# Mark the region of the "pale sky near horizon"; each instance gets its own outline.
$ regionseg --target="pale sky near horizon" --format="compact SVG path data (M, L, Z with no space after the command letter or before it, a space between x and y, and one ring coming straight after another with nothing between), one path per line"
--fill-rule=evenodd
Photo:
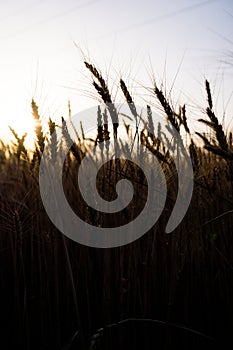
M167 93L172 88L171 96L175 102L187 103L188 116L192 115L190 123L194 123L195 118L201 117L200 108L206 106L204 83L206 77L210 82L220 119L226 110L225 126L233 130L233 0L211 1L193 0L161 1L153 0L137 1L78 0L0 0L0 45L1 49L0 60L0 138L6 139L10 138L9 124L21 135L26 131L31 136L35 125L31 116L30 102L33 96L40 108L43 119L50 117L57 120L62 116L67 117L67 100L71 101L72 112L75 113L96 104L96 100L89 98L90 94L96 95L91 84L90 75L83 63L81 55L74 42L80 46L87 58L99 68L104 76L109 76L109 83L114 85L122 75L134 96L140 96L139 102L150 98L142 86L152 87L152 70L158 83L166 83Z

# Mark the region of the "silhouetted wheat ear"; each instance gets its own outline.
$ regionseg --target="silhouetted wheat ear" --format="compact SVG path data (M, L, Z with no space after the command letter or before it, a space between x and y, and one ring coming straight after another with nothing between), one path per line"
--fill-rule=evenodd
M147 106L147 111L148 127L148 136L153 140L155 135L154 126L152 114L151 108L148 104Z
M84 63L85 65L97 80L98 80L99 84L98 84L94 81L93 80L93 85L101 97L103 101L106 105L109 111L112 121L113 125L114 137L117 138L117 130L119 125L119 121L117 112L115 107L112 101L110 93L106 83L102 76L94 66L85 61Z
M230 132L229 135L228 140L229 138L229 146L231 150L233 146L232 140L233 142L232 132Z
M104 140L106 141L110 140L110 133L108 129L108 117L107 110L105 107L103 114L104 130Z
M216 145L211 144L207 137L203 135L198 132L195 133L204 141L204 148L209 151L225 159L226 160L233 160L233 152L227 151L226 151L220 147Z
M175 113L172 110L169 103L165 97L162 91L155 85L154 91L157 97L165 112L168 120L171 124L178 132L179 134L180 130L177 120L176 119Z
M62 116L62 134L65 140L67 145L70 149L73 155L78 162L80 164L81 164L81 160L83 156L81 149L76 145L70 136L65 119ZM71 148L70 146L71 144Z
M7 148L3 141L1 139L0 142L0 165L4 163L5 163L6 159L7 159L6 156L6 152Z
M103 122L102 114L100 106L98 106L97 115L97 134L95 144L100 144L101 150L104 146L103 143L104 139L104 135Z
M208 104L211 111L213 106L212 100L212 96L211 93L210 86L209 82L206 80L205 83L207 95Z
M208 105L209 105L206 109L206 113L210 120L210 121L202 119L197 120L207 125L214 131L218 145L211 145L209 140L207 144L206 140L202 137L204 141L206 146L209 148L215 149L214 153L217 154L216 152L220 153L222 152L216 150L216 147L219 147L224 153L225 154L228 152L229 148L227 141L227 138L223 130L223 126L219 123L218 119L213 111L212 99L209 82L206 79L206 89L208 101ZM230 157L233 155L228 155L228 159ZM200 136L199 132L197 134Z
M56 127L55 122L52 121L50 117L49 119L48 126L49 126L50 138L51 136L50 145L50 149L52 162L54 162L55 163L57 159L58 145L56 130Z
M191 142L189 146L189 151L192 162L194 173L197 173L200 167L200 164L196 148L196 146L193 140L191 138Z
M123 79L120 79L120 86L122 91L124 95L128 105L132 114L135 119L136 123L136 127L138 127L138 114L136 109L135 104L131 96Z
M186 108L186 107L184 104L182 108L181 107L182 122L183 125L185 130L188 134L190 134L190 130L187 123Z
M15 153L18 160L19 161L22 154L26 160L29 160L27 151L24 144L25 140L25 139L27 135L26 133L20 138L16 132L12 127L9 127L17 142L17 144L14 143L15 148Z
M158 121L157 130L157 143L156 147L158 151L159 151L162 140L161 125L160 121L159 123Z
M40 117L38 110L38 107L35 102L33 98L32 100L31 105L32 110L32 114L34 118L36 124L35 128L35 132L37 137L37 141L39 148L39 152L40 150L41 154L43 153L45 144L45 138L43 133L41 120Z

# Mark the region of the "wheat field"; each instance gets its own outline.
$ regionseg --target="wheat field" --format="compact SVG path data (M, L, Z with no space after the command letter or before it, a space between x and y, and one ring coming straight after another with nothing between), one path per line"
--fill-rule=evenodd
M210 84L205 81L207 106L204 117L200 116L199 121L209 132L191 134L188 113L185 105L174 111L163 91L157 86L152 86L154 98L159 103L168 122L179 134L192 161L194 176L194 186L192 199L185 217L172 234L165 234L165 228L177 196L177 175L169 152L153 134L143 130L138 131L135 142L144 146L157 157L163 169L167 184L166 208L156 224L138 240L120 247L103 249L84 246L67 238L51 222L42 203L39 187L39 168L42 155L47 143L51 148L51 158L55 164L59 154L66 143L70 144L71 136L64 118L59 126L50 118L47 125L43 125L36 101L32 100L31 107L35 123L35 148L31 152L25 146L26 135L20 136L11 127L13 142L8 145L1 141L0 154L0 226L0 267L1 342L3 349L142 349L178 349L225 348L227 340L232 343L233 311L233 235L232 226L233 204L233 144L232 133L225 131L214 111ZM77 188L77 171L85 155L94 145L99 147L99 152L108 152L108 141L114 138L121 152L130 152L127 141L119 143L120 133L114 101L107 83L98 70L90 63L84 62L93 79L93 88L106 106L106 111L99 110L95 118L98 125L94 139L76 130L76 139L66 156L63 172L63 183L66 196L74 211L91 225L109 227L127 223L141 211L146 195L146 183L142 172L132 163L118 159L110 161L99 174L96 186L107 201L115 198L115 185L119 179L126 178L134 182L135 189L141 201L133 198L132 203L119 216L101 215L85 205ZM137 123L138 114L132 97L123 79L119 83L119 88L130 109L132 119ZM151 107L147 106L147 119L145 123L152 129L159 127L151 119ZM134 138L126 119L125 128L130 143ZM57 131L62 132L62 142L58 142Z

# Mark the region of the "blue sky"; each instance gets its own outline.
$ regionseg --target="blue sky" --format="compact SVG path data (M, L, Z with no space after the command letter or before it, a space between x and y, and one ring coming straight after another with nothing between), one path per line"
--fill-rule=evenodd
M173 2L166 0L161 1L151 0L140 1L84 0L27 0L22 1L10 0L6 1L0 0L0 45L1 49L0 62L0 98L1 102L0 117L0 138L9 138L8 124L13 126L19 134L27 132L32 136L34 126L30 111L30 101L33 96L40 107L41 114L44 119L51 117L55 120L62 115L67 117L67 100L70 99L73 113L93 105L97 102L89 96L95 93L90 83L90 76L83 64L81 55L74 42L82 49L88 59L95 64L108 79L110 86L114 88L121 75L125 79L133 95L138 103L155 102L143 87L152 87L152 71L158 84L163 84L168 94L171 89L171 97L174 103L186 103L192 126L201 116L200 107L205 107L204 79L208 78L212 86L219 118L222 118L225 110L227 117L225 121L226 128L233 127L233 99L231 95L233 91L233 4L232 0L211 1L177 0ZM117 98L122 102L120 92Z

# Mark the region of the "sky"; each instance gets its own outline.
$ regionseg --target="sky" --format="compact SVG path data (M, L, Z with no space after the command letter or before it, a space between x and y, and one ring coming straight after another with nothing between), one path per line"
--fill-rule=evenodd
M30 143L34 137L34 123L31 113L30 103L33 97L39 106L41 118L46 121L49 117L59 122L61 117L68 117L68 99L70 101L73 114L97 104L95 91L91 84L91 77L83 62L84 58L94 64L108 81L110 88L115 96L117 83L122 76L126 82L130 91L138 104L154 103L154 98L146 88L153 87L153 75L158 85L163 87L175 106L186 103L190 124L195 128L200 126L195 121L203 116L200 110L206 106L204 83L205 79L209 80L213 91L215 108L220 119L229 131L233 126L233 0L210 1L194 0L159 1L155 0L134 1L124 0L8 0L0 0L0 138L7 141L11 136L9 125L13 127L19 134L28 133L27 143ZM122 97L119 90L116 97L122 103Z

